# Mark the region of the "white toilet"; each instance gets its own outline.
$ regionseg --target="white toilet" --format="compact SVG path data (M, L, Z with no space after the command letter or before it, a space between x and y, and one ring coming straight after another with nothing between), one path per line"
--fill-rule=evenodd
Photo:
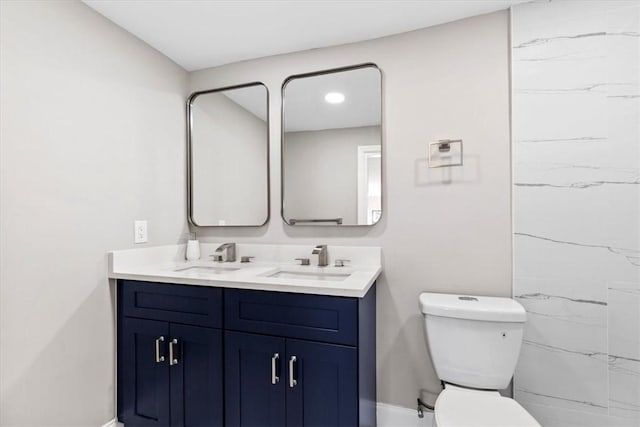
M429 352L437 375L443 382L445 387L436 400L434 426L443 427L540 427L539 423L522 407L515 400L501 396L497 391L508 386L513 375L521 346L526 315L524 308L517 302L509 298L504 298L426 293L422 293L419 298L425 322Z

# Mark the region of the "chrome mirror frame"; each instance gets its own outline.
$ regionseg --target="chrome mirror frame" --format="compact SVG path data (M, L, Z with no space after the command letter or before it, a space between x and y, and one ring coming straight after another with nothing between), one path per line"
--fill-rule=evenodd
M269 223L270 219L271 207L270 178L271 173L270 162L270 151L271 147L270 134L270 97L269 90L266 84L260 81L256 81L247 83L201 91L197 91L190 94L186 102L186 121L187 157L186 161L187 171L187 218L190 225L200 228L227 228L238 227L242 228L253 227L262 227ZM201 225L195 222L193 218L193 193L192 170L193 166L192 155L192 142L193 128L192 105L196 98L201 95L229 90L240 89L253 86L260 86L264 87L266 94L266 140L267 144L266 151L266 176L267 214L263 223L259 224L235 225Z
M381 68L376 64L372 62L368 62L359 64L306 73L291 75L286 78L281 86L280 151L280 170L281 218L286 225L298 227L303 226L312 226L319 223L336 223L333 225L323 225L323 227L341 228L346 227L372 227L380 223L384 216L385 199L384 182L384 178L385 174L384 169L385 148L384 139L384 117L383 113L384 109L384 75ZM285 216L285 188L284 153L285 117L285 94L286 86L292 81L297 79L357 70L364 68L375 68L380 74L380 135L381 169L380 175L381 187L381 212L377 221L372 224L342 224L342 218L322 219L306 219L302 220L298 219L288 220Z

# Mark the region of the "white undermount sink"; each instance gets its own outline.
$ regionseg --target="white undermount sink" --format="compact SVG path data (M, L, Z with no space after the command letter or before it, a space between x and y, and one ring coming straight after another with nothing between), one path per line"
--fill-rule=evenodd
M326 281L342 281L349 277L352 273L324 272L307 272L295 270L277 270L277 271L267 274L266 277L274 278L303 280Z
M176 272L192 272L197 273L218 274L222 274L234 271L240 270L240 267L233 267L211 266L202 266L197 265L193 266L181 267L173 270Z

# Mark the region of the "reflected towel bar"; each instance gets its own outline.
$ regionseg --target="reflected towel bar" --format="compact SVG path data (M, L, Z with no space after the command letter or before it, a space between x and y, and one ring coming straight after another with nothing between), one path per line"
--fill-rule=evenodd
M325 219L292 219L294 218L290 219L289 220L290 225L293 225L305 223L321 223L334 222L338 225L342 225L343 221L343 218Z

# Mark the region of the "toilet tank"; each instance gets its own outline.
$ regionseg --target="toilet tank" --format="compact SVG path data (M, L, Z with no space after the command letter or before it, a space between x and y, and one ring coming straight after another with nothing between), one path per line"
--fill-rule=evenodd
M443 381L461 386L494 390L506 388L512 378L520 351L526 315L524 308L513 299L505 298L430 293L422 293L419 298L424 318L429 352L437 375Z

